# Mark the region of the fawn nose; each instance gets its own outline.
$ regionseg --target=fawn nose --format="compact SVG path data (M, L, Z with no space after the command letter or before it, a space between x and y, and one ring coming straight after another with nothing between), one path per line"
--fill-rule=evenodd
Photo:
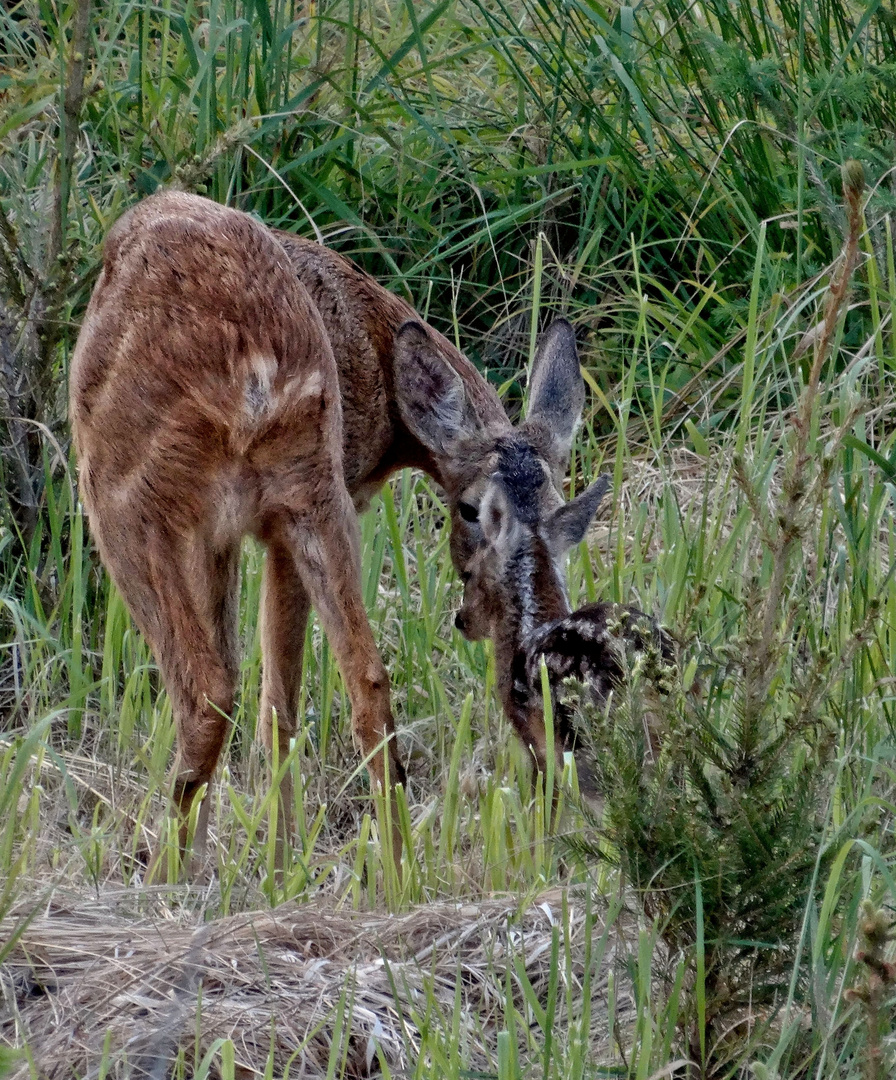
M465 632L466 625L464 616L462 612L459 610L455 617L454 624L457 630L464 634Z

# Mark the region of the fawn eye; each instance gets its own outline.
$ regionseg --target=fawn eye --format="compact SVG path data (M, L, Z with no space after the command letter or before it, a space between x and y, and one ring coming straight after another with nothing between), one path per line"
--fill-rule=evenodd
M462 501L458 503L458 511L461 517L464 521L472 523L478 521L479 510L476 506L470 503Z

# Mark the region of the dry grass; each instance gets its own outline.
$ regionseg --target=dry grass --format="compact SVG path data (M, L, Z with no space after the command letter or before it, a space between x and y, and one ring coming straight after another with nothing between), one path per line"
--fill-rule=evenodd
M613 1057L613 1035L631 1029L636 1009L624 969L627 940L637 933L632 919L616 919L609 931L597 917L590 925L582 898L558 889L541 895L522 909L515 898L433 904L403 915L335 910L330 899L191 925L177 919L161 891L120 892L96 902L67 904L57 896L26 925L2 971L2 1040L30 1047L34 1064L22 1061L13 1077L168 1076L180 1056L190 1074L217 1039L233 1040L236 1076L262 1075L273 1062L274 1075L325 1077L335 1044L345 1060L337 1075L361 1077L412 1067L424 1040L422 1025L458 1023L457 1038L471 1050L470 1069L494 1070L492 1054L498 1030L505 1024L506 979L511 978L518 1007L525 1010L523 985L526 981L542 1003L547 998L555 939L568 957L561 970L557 1031L568 1024L568 1002L581 1002L589 935L595 953L605 931L608 943L591 982L589 1043L596 1062ZM21 907L0 926L0 937L7 938L30 912Z

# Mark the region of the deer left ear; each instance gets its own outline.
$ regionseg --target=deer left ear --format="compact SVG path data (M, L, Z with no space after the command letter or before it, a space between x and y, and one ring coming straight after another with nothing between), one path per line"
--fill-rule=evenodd
M529 404L526 418L521 426L546 457L553 472L559 476L565 473L576 427L580 419L585 400L584 382L581 375L575 335L572 325L565 319L556 319L540 338L529 381Z
M545 528L548 542L553 550L559 554L574 546L583 540L606 492L610 486L610 476L604 475L599 478L577 497L561 506L549 516Z
M439 456L455 453L463 441L478 433L480 426L473 411L468 405L462 377L439 351L422 324L409 320L400 329L395 339L394 352L395 391L400 414L411 433L429 450Z

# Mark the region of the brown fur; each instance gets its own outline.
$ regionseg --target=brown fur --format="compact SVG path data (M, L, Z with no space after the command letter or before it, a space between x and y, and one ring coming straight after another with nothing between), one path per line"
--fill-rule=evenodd
M305 624L311 604L318 612L350 695L354 738L377 784L405 779L395 743L387 675L373 641L361 597L356 514L393 471L409 465L425 469L444 489L452 515L452 554L460 567L480 543L476 530L457 514L461 499L475 497L503 439L537 446L544 475L559 476L581 405L574 341L568 328L553 332L559 343L540 364L542 391L530 417L532 441L511 426L492 388L444 337L418 321L412 309L338 254L196 196L166 191L144 201L121 218L107 237L103 266L72 361L71 411L83 496L101 556L156 657L172 702L179 740L174 792L185 846L187 813L200 786L210 782L226 735L237 675L236 606L240 538L252 533L267 546L260 635L264 657L260 732L266 745L284 758L296 726ZM200 813L195 846L205 845L208 800ZM289 776L280 784L284 809L292 802ZM561 364L559 397L552 366L555 351ZM550 419L555 400L562 405L557 426Z

